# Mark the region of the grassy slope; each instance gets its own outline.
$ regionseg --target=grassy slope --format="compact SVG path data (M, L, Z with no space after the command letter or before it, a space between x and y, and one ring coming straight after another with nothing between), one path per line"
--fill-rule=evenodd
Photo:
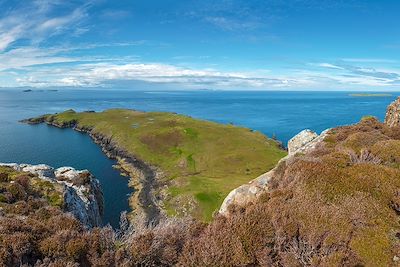
M80 126L93 127L93 131L110 136L118 145L145 161L160 168L170 180L165 208L170 215L181 214L187 209L191 209L191 214L206 221L210 220L214 211L218 209L224 198L231 190L247 182L272 168L287 152L280 149L276 142L266 138L263 134L244 128L210 122L170 113L152 112L147 113L129 110L119 110L115 109L97 113L77 113L69 111L55 115L49 115L52 119L60 123L76 120Z

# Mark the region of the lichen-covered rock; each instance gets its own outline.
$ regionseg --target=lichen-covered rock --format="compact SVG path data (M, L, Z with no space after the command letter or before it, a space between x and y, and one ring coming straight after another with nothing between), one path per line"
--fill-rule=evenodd
M288 150L289 154L293 154L300 150L300 149L304 147L309 143L313 141L314 139L318 137L318 134L308 129L302 131L291 139L289 140L288 145Z
M103 196L99 181L86 170L82 170L78 171L71 167L63 167L56 169L44 164L34 165L10 163L0 163L0 166L5 166L10 167L16 170L31 173L38 176L39 178L53 183L57 183L63 185L63 204L64 210L71 213L86 226L91 227L100 226L103 212Z
M393 127L400 126L400 96L399 98L390 104L387 109L385 117L385 124L389 126L389 127Z
M268 190L268 183L274 175L276 168L275 168L260 176L246 184L242 185L230 192L223 202L220 208L219 213L224 215L229 214L228 207L233 204L240 206L242 206L253 201L257 198L264 192ZM281 161L285 160L288 157L284 157Z

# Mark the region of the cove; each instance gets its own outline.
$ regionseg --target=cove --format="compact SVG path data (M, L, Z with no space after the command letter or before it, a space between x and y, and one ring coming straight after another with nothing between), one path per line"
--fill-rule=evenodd
M121 176L119 172L112 167L116 162L106 157L99 146L94 143L88 135L77 132L71 129L60 129L44 125L14 125L12 128L14 134L8 135L13 139L7 142L7 136L3 135L2 143L14 144L12 149L0 149L0 162L11 162L37 164L44 163L56 168L63 166L71 166L77 169L88 169L100 181L104 195L105 205L103 220L103 224L109 224L115 228L119 225L120 212L130 210L128 198L132 191L128 186L128 178Z

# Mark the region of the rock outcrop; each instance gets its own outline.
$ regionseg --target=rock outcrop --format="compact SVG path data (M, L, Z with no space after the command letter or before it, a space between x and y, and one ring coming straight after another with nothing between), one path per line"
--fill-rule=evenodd
M288 145L288 150L289 154L293 154L297 152L299 150L305 147L306 144L308 144L318 137L318 134L308 129L302 131L291 139L289 140Z
M85 225L89 227L101 226L101 218L103 214L103 196L99 181L87 170L82 170L78 171L71 167L63 167L56 169L44 164L35 165L10 163L0 163L0 166L5 166L10 167L18 171L27 172L36 175L41 179L48 181L52 183L57 183L62 185L63 203L64 210L72 214Z
M289 140L288 145L288 149L289 155L293 155L297 153L304 153L304 154L310 151L315 148L317 144L321 142L325 137L330 129L328 129L324 131L319 135L316 133L308 129L302 131L291 139Z
M241 206L245 205L253 201L259 197L264 192L268 191L268 183L274 176L278 166L286 161L290 160L295 154L300 153L307 153L315 148L320 142L324 140L330 129L325 130L319 135L312 131L307 129L302 131L291 139L288 143L288 147L289 153L286 157L282 158L274 168L268 172L261 175L248 183L241 186L237 188L230 192L223 202L220 208L219 213L225 215L229 214L228 207L233 204Z
M390 104L387 109L385 117L385 124L389 126L390 127L400 126L400 96L399 98Z

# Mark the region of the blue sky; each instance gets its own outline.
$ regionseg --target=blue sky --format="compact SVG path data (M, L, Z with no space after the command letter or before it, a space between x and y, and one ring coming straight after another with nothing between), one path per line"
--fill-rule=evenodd
M122 89L206 89L237 90L363 90L386 91L400 89L400 18L400 1L396 0L221 0L187 0L183 1L159 0L128 0L108 1L104 0L72 1L55 0L19 1L0 0L0 87L98 87Z

